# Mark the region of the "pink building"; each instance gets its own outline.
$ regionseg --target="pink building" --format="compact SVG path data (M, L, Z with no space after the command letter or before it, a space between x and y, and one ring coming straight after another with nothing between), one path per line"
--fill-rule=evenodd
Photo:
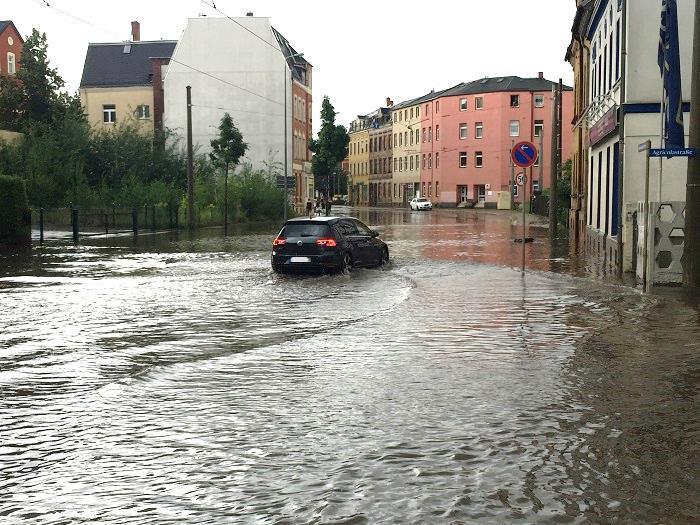
M549 187L552 110L552 87L556 84L547 80L540 74L538 78L503 77L499 78L487 78L463 84L435 94L435 97L423 103L421 129L421 194L442 207L452 207L469 200L477 201L479 206L496 207L499 192L510 192L511 168L510 152L512 145L520 141L533 141L543 153L529 178L528 197L534 192ZM573 90L565 86L563 97L563 160L570 158L572 134L570 123L573 117ZM517 187L514 199L519 203L522 196L522 189Z

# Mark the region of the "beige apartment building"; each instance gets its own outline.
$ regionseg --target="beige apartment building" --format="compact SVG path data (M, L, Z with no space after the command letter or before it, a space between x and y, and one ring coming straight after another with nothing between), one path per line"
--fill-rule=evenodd
M420 143L421 113L420 103L428 96L424 96L397 104L392 107L393 169L392 188L392 204L396 206L406 206L415 194L419 192L421 171L420 162L421 147Z
M370 123L367 116L359 116L350 124L349 135L350 139L349 144L348 156L349 164L349 174L348 193L349 201L352 205L367 206L369 201L369 137Z
M89 124L95 129L113 129L123 123L132 123L145 131L152 131L162 128L164 104L163 84L162 80L167 66L177 43L176 41L160 41L144 42L140 41L140 26L138 22L132 22L132 41L109 43L89 43L79 91L82 105L86 113Z

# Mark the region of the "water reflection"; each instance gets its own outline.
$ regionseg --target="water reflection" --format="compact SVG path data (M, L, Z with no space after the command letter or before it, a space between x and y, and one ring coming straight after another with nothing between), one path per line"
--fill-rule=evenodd
M519 277L519 250L509 241L515 228L505 215L444 212L428 214L365 210L358 217L376 227L390 244L393 262L385 269L358 271L351 276L279 277L269 270L270 240L278 226L265 224L224 239L217 230L133 237L94 238L77 247L54 240L34 249L32 256L3 256L0 288L0 521L12 523L460 523L690 523L700 520L699 313L691 298L679 301L672 296L643 297L634 290L578 276L578 266L552 249L536 231L530 265L548 272ZM550 273L561 265L568 273Z

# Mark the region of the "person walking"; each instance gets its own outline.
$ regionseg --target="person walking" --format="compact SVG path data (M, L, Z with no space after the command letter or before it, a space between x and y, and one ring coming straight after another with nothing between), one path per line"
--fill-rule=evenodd
M307 216L308 214L309 218L313 218L314 216L314 209L313 202L309 199L307 199L306 206Z

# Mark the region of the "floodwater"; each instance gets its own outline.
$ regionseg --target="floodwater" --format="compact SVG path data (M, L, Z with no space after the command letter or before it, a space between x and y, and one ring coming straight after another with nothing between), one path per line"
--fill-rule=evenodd
M351 276L281 277L269 271L269 251L275 225L262 225L223 239L218 230L203 230L194 235L167 233L88 238L78 248L58 236L27 253L0 255L0 523L245 524L699 523L700 519L700 317L695 301L672 293L644 296L568 255L567 243L552 249L541 232L527 249L531 271L521 279L519 247L510 240L520 232L509 216L497 213L438 210L423 214L395 210L358 212L359 217L377 227L391 248L392 263L383 269L355 271Z

